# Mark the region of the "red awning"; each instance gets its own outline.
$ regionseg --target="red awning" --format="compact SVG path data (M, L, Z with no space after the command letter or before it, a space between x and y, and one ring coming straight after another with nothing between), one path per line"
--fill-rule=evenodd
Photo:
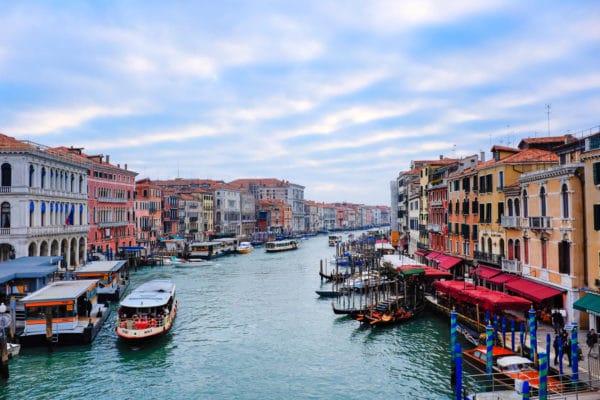
M425 273L425 277L429 278L438 279L443 278L448 279L452 277L452 274L432 267L421 265L406 265L395 268L399 271L415 268L423 269Z
M438 267L445 270L448 270L452 268L462 261L462 259L457 257L447 256L445 258L438 263Z
M516 279L520 279L520 278L514 275L509 274L505 273L501 273L487 280L489 282L488 283L500 285L500 284L504 284L511 281Z
M474 272L477 276L481 278L486 280L491 278L501 273L501 271L497 269L492 268L479 265L477 268Z
M433 251L431 252L430 253L426 255L426 258L430 260L435 258L439 256L441 254L438 252Z
M560 295L563 291L538 283L525 279L519 278L505 283L505 289L512 291L526 298L539 303L554 296Z
M446 293L455 299L473 304L479 304L483 309L496 312L497 311L509 309L514 310L528 310L531 306L531 301L527 299L517 296L513 296L499 291L495 291L481 286L477 286L463 281L452 280L450 281L438 281L434 282L434 286L438 291Z
M420 256L425 256L427 253L427 251L423 250L418 250L413 254Z

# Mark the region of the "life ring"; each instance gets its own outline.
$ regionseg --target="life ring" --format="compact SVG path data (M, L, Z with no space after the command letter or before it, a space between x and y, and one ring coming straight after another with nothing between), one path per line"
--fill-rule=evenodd
M156 318L155 320L154 318L150 320L150 327L156 327L157 325L157 323Z

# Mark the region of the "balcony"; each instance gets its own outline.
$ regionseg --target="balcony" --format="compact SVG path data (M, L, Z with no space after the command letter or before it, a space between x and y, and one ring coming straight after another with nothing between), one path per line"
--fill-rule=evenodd
M431 200L430 202L430 206L433 207L441 207L443 205L443 201L441 200Z
M431 232L435 232L440 233L442 232L441 226L440 224L436 224L430 223L431 224L427 224L427 230Z
M521 228L520 219L522 218L519 216L502 216L501 219L500 223L503 228L510 228L517 229Z
M529 228L532 229L542 230L545 229L551 229L551 217L545 216L537 216L535 217L529 217Z
M110 203L127 203L128 200L125 198L121 198L105 196L100 196L98 199L99 202Z
M100 222L96 225L100 228L104 228L119 227L128 226L130 223L127 221L106 221L104 222Z
M521 268L521 264L520 260L512 260L504 259L504 257L501 261L501 268L503 272L507 272L511 273L520 274L522 273Z
M502 256L500 255L496 255L479 251L474 251L474 258L480 261L492 264L499 266L501 265Z

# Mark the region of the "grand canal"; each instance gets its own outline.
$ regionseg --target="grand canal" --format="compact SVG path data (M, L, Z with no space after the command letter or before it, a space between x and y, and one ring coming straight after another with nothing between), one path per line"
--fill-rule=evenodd
M141 268L131 273L133 287L151 278L171 277L176 281L180 308L174 328L166 337L143 345L133 345L121 342L114 332L115 309L92 346L59 348L50 353L45 348L23 349L21 354L10 362L11 379L0 384L0 398L15 399L163 399L344 399L389 398L447 399L452 397L448 349L449 337L448 321L429 314L404 325L381 329L362 328L356 321L333 315L329 300L319 299L315 292L321 285L318 274L319 260L330 258L334 250L327 246L327 237L319 236L302 241L298 251L267 255L261 247L248 254L221 258L212 266L187 269L167 266Z

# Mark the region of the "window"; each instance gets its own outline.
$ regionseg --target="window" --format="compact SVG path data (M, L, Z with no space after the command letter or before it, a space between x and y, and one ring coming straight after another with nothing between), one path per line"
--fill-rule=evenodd
M490 203L486 204L486 221L487 223L491 223L492 219L492 205L493 204Z
M10 164L6 163L3 163L1 167L1 186L4 187L11 186L11 181L12 169Z
M503 202L499 202L498 205L498 222L500 222L502 217L504 214L504 204Z
M568 188L566 184L562 184L561 194L561 198L562 208L563 218L569 218L569 203L568 192Z
M0 217L0 227L3 228L10 228L10 204L7 202L3 202L1 206Z
M488 174L487 176L486 174L486 192L489 193L493 192L493 185L492 174Z
M559 242L558 246L559 256L559 272L565 274L570 274L570 242L564 241Z
M527 196L528 198L527 191L523 191L523 215L526 219L529 215L528 214L528 201Z
M458 199L456 200L455 209L455 213L457 216L460 212L460 204Z
M479 179L479 192L482 193L486 193L485 176L480 176Z
M600 229L600 204L594 204L593 206L593 210L594 230L599 231Z
M513 216L513 203L512 199L508 199L507 203L508 215L509 216Z
M475 198L472 203L472 213L474 214L478 214L479 205L478 202L477 198Z
M34 177L35 169L32 164L31 166L30 164L29 171L29 187L33 187Z
M542 187L541 186L539 195L540 197L540 204L541 216L546 216L546 211L547 213L546 206L546 191L544 187Z
M541 255L542 261L541 259L542 265L540 266L544 269L547 269L547 243L548 243L547 239L542 239L541 242Z
M41 173L41 181L40 186L43 190L46 186L45 182L46 174L46 170L43 166L42 168Z
M593 164L593 180L595 185L600 185L600 162Z
M499 190L502 190L504 185L504 175L503 171L499 171L498 174L498 186Z
M514 215L518 217L519 215L520 217L520 203L518 198L517 197L514 201Z

